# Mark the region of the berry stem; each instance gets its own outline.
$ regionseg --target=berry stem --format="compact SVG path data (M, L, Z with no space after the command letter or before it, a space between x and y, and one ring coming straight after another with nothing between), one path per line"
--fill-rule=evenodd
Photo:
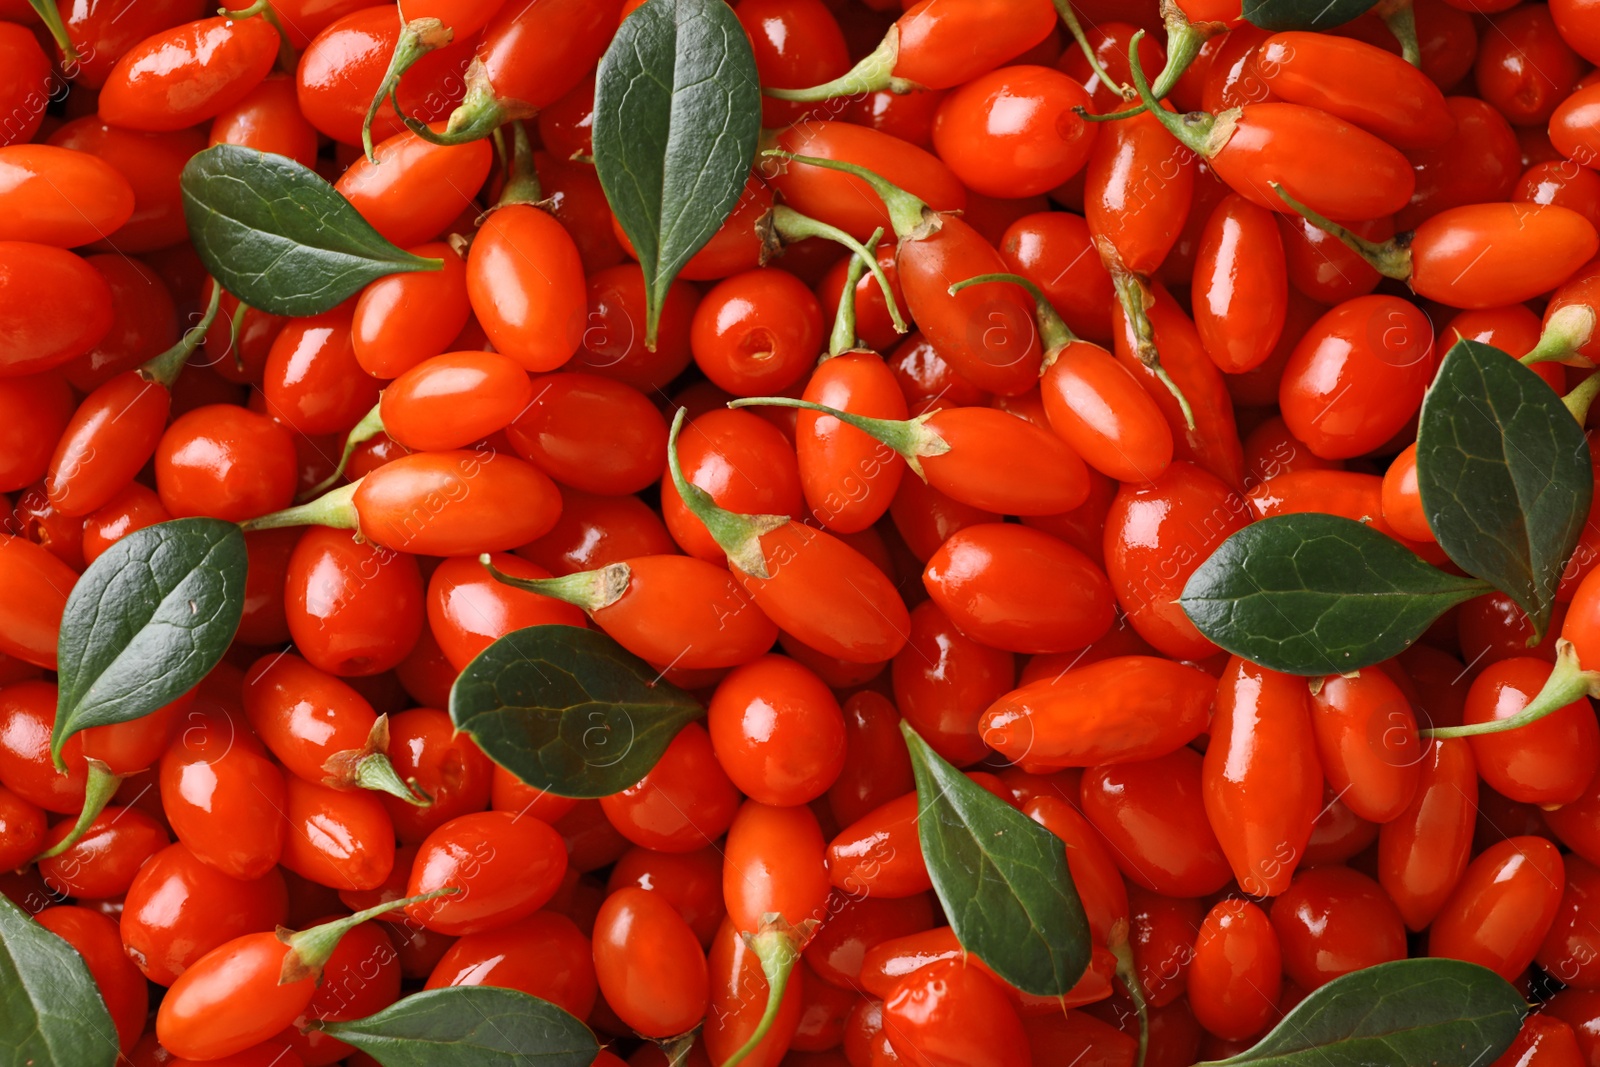
M327 478L304 494L304 498L314 498L325 492L343 477L354 451L359 445L385 431L381 413L381 400L349 431L339 460L334 470Z
M237 10L231 10L225 6L218 9L219 14L230 19L239 20L260 15L277 33L280 41L277 62L278 68L286 73L294 74L298 63L296 53L270 0L256 0L247 7Z
M667 453L669 470L674 486L690 512L701 521L714 540L726 555L731 566L755 578L766 580L771 577L760 541L761 536L791 521L787 515L744 515L719 507L707 491L689 482L683 474L677 448L677 442L686 418L686 410L680 407L675 414L670 430Z
M1206 41L1227 29L1226 24L1219 22L1192 23L1174 0L1162 0L1162 11L1167 37L1166 46L1167 56L1165 66L1152 87L1151 94L1157 100L1164 99L1187 70Z
M196 325L185 331L179 341L162 353L145 362L139 369L140 375L146 380L170 390L190 357L204 340L215 319L219 309L222 287L213 280L212 293L208 306L202 318Z
M883 235L883 229L879 226L863 245L864 251L872 255L864 259L861 254L853 254L848 261L844 280L830 335L828 351L823 358L830 358L859 348L860 343L857 332L857 286L868 268L869 262L875 263L877 249ZM898 315L898 308L891 297L888 302L894 314Z
M819 237L839 243L854 253L872 274L883 292L891 318L898 333L908 333L908 327L899 309L889 282L874 254L867 248L843 230L782 205L774 206L770 218L772 230L785 242L794 242L811 237Z
M315 500L242 522L240 526L245 532L305 525L319 525L339 529L359 529L359 518L352 499L360 484L359 480L328 492Z
M1575 304L1561 308L1552 314L1544 327L1537 345L1519 360L1525 365L1551 361L1579 367L1593 367L1592 361L1579 354L1579 350L1588 343L1594 333L1597 317L1593 308L1585 304Z
M511 122L512 134L512 146L510 164L501 194L494 206L498 208L516 204L535 205L542 199L542 190L535 164L531 141L522 120L516 119Z
M388 794L420 807L431 806L432 799L400 778L386 754L390 736L387 715L378 715L362 748L336 752L324 763L323 768L327 775L323 783L334 788L356 787Z
M777 99L802 102L817 102L887 89L897 94L903 94L922 88L915 83L892 75L899 55L899 25L891 25L876 48L844 74L827 82L806 88L790 89L763 87L763 94Z
M357 926L395 910L446 895L454 895L463 891L458 887L449 886L421 895L379 904L348 916L296 932L279 927L277 938L289 947L280 972L279 984L289 984L310 977L318 977L343 936Z
M1133 350L1141 364L1159 380L1177 402L1187 428L1193 431L1196 426L1191 405L1182 391L1164 368L1155 341L1154 330L1147 313L1153 299L1143 278L1123 267L1120 258L1108 240L1097 238L1097 246L1103 261L1113 279L1116 296L1132 330L1134 338Z
M116 792L122 780L122 776L116 774L103 762L89 757L84 804L71 830L62 840L34 858L34 862L60 855L81 840L95 819L99 816ZM64 769L59 758L59 752L53 752L57 769Z
M1586 378L1564 396L1561 400L1580 425L1585 424L1590 407L1600 389L1600 373L1595 373Z
M1469 737L1511 731L1530 724L1572 703L1582 697L1600 695L1600 672L1586 671L1581 668L1575 648L1569 640L1558 639L1556 643L1557 656L1553 670L1539 693L1518 713L1510 718L1451 727L1438 727L1422 731L1423 736L1431 738Z
M1145 31L1139 29L1131 39L1129 49L1130 70L1136 91L1146 110L1150 111L1167 129L1173 137L1203 158L1209 158L1218 151L1231 135L1237 110L1225 112L1217 116L1201 111L1182 114L1161 107L1149 84L1138 56L1138 47L1145 35Z
M917 476L927 481L920 462L921 457L944 455L952 449L944 437L925 424L938 412L932 412L905 420L890 420L855 414L810 401L785 397L753 397L731 400L727 406L735 409L753 406L775 406L815 411L829 415L857 429L898 452Z
M753 934L746 932L741 934L746 944L759 960L769 988L764 1012L755 1029L745 1043L725 1060L720 1067L734 1067L755 1050L768 1033L780 1010L785 990L795 965L801 957L801 948L816 921L808 920L797 927L790 924L778 913L763 914L760 930Z
M1148 1008L1142 984L1135 965L1128 936L1128 921L1124 918L1117 920L1110 933L1108 947L1116 959L1116 974L1134 1007L1138 1021L1138 1046L1135 1067L1143 1067L1148 1052L1149 1036Z
M613 563L597 569L544 579L521 578L506 574L494 565L490 554L484 553L479 555L479 562L496 581L513 588L552 598L578 607L590 614L616 603L628 590L632 571L626 563Z
M1035 303L1035 316L1041 339L1046 349L1041 369L1048 369L1066 347L1078 339L1039 287L1029 279L1015 273L992 273L975 276L949 286L947 292L952 296L971 285L1001 282L1019 285L1029 292Z
M1133 100L1137 94L1131 87L1118 82L1108 73L1100 62L1088 40L1068 0L1054 0L1054 5L1060 17L1066 24L1070 33L1087 62L1091 70L1103 84L1117 92L1126 100ZM1129 113L1136 113L1142 106Z
M879 195L888 211L897 241L923 237L928 219L937 216L925 202L864 167L846 161L798 155L777 149L767 149L762 155L779 157L791 161L847 173L864 181Z
M369 161L376 164L371 133L371 126L385 98L396 91L401 79L407 70L425 55L450 43L455 35L438 18L422 18L405 23L392 53L390 63L366 113L362 127L362 141L365 154Z
M1374 9L1382 19L1401 47L1402 58L1415 67L1421 67L1421 55L1412 0L1382 0Z
M503 100L496 95L482 60L475 57L468 67L465 78L467 88L461 104L452 112L442 132L436 132L427 124L405 113L402 109L397 98L398 84L390 88L390 100L397 114L412 133L433 144L443 146L461 145L487 137L493 130L514 119L532 117L536 110L519 102Z
M1294 198L1278 182L1269 182L1269 186L1281 200L1312 224L1340 241L1357 253L1382 275L1399 281L1409 281L1412 273L1412 261L1409 246L1409 234L1401 235L1381 243L1362 238L1345 227L1328 219Z
M76 47L70 39L55 0L29 0L29 4L47 28L62 54L67 65L76 65L82 58Z

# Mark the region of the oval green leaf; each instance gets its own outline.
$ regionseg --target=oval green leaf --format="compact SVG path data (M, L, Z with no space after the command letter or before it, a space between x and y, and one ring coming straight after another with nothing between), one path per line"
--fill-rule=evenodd
M442 269L442 261L414 256L389 243L327 182L311 170L287 157L234 145L217 145L195 154L185 166L180 180L184 209L194 247L211 276L245 304L271 314L302 317L317 314L334 307L372 281L394 273Z
M1358 17L1373 6L1372 0L1244 0L1242 13L1245 20L1261 28L1273 31L1296 30L1322 30L1341 25Z
M581 1021L555 1005L522 992L488 986L462 986L418 992L373 1015L359 1020L317 1024L326 1032L372 1056L386 1067L589 1067L601 1047L593 1034Z
M758 143L761 121L761 93L749 39L724 0L649 0L625 19L598 67L593 126L593 152L596 171L614 213L636 251L645 277L648 337L652 342L666 289L692 255L705 245L730 214L743 190Z
M902 723L914 770L919 803L918 837L933 885L959 943L1019 990L1042 996L1061 996L1072 988L1090 963L1091 941L1085 914L1069 873L1064 843L1055 835L981 787L931 749L909 724Z
M652 769L681 727L705 713L697 700L659 677L661 673L596 630L547 624L515 631L494 642L467 665L451 688L450 713L456 728L471 735L488 756L530 786L566 797L598 798L630 787Z
M1197 1067L1446 1067L1482 1067L1493 1062L1514 1040L1527 1008L1516 989L1493 972L1479 965L1448 959L1415 958L1384 963L1347 974L1313 991L1252 1048L1230 1058Z
M0 1067L114 1067L118 1062L118 1038L114 1023L81 956L65 941L42 926L4 895L0 895Z
M1199 631L1223 649L1279 672L1312 676L1351 671L1388 659L1408 647L1444 610L1489 590L1485 582L1448 574L1425 563L1402 544L1362 523L1321 513L1301 513L1262 519L1233 534L1190 576L1179 601Z
M52 753L57 755L67 739L82 729L137 719L167 704L197 684L219 662L235 635L243 611L247 556L244 538L236 524L207 517L168 521L136 531L111 546L81 575L66 603L58 647L59 697L52 737Z
M1531 370L1495 347L1464 339L1451 348L1423 402L1419 422L1416 458L1418 486L1425 514L1441 548L1466 571L1484 579L1513 599L1523 610L1541 637L1549 626L1562 569L1578 542L1591 505L1594 478L1585 434L1554 391Z

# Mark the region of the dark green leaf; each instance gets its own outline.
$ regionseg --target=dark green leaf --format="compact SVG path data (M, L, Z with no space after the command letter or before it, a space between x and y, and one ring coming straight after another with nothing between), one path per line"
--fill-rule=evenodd
M596 82L593 137L595 167L610 205L638 255L646 284L648 331L651 338L666 289L687 260L705 244L728 217L742 193L757 146L761 123L761 93L748 37L724 0L650 0L625 19L600 63Z
M1454 960L1417 958L1384 963L1347 974L1313 991L1251 1049L1222 1061L1211 1061L1210 1067L1423 1067L1482 1067L1493 1062L1512 1043L1528 1007L1514 987L1485 967Z
M1325 513L1301 513L1266 518L1233 534L1190 576L1179 603L1202 634L1223 648L1270 669L1292 674L1320 675L1350 671L1385 660L1406 649L1445 609L1488 591L1485 583L1448 574L1423 562L1411 550L1365 524Z
M919 803L918 838L935 889L959 943L1018 989L1041 996L1059 996L1070 990L1090 963L1090 930L1068 869L1064 843L1050 831L991 794L937 754L908 724L902 724L913 763Z
M81 575L66 603L58 647L59 696L52 740L53 752L81 729L140 718L177 698L196 684L217 664L233 639L242 615L247 565L245 541L236 524L206 517L163 522L137 531L112 545Z
M1585 434L1553 390L1531 370L1496 347L1464 339L1449 350L1421 408L1416 455L1418 486L1427 519L1442 549L1465 570L1484 579L1512 598L1525 611L1540 636L1548 627L1563 566L1578 542L1593 495L1593 473Z
M65 941L43 927L5 896L0 894L0 1067L113 1067L118 1061L118 1038L113 1021L81 956Z
M1373 6L1372 0L1244 0L1242 13L1245 20L1261 28L1274 31L1295 30L1322 30L1341 25L1361 15Z
M518 630L496 641L465 666L452 688L449 711L457 728L470 734L489 757L529 785L563 796L585 798L604 797L633 785L651 770L682 726L704 714L698 701L661 678L659 672L596 630L547 624Z
M359 1020L321 1024L321 1029L370 1055L386 1067L589 1067L601 1047L585 1024L557 1006L521 992L489 986L459 986L414 993L374 1015Z
M375 279L395 273L442 269L442 261L413 256L388 242L327 182L307 167L285 157L225 143L201 151L189 160L180 177L183 203L193 245L212 276L246 305L280 316L311 316L334 307Z

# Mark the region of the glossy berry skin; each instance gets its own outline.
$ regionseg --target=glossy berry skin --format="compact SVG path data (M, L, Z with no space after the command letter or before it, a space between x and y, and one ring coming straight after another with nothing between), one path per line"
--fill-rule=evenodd
M478 231L467 259L468 294L478 321L498 351L514 359L528 371L543 373L563 365L579 347L584 327L587 301L582 264L571 238L554 217L532 206L514 205L496 210Z
M288 628L301 654L316 667L339 676L377 675L396 666L415 643L424 623L423 583L416 558L355 540L348 531L312 526L302 535L289 560L285 578L285 606Z
M1581 1067L1587 1060L1575 1034L1574 1027L1547 1008L1544 1012L1532 1012L1525 1017L1521 1028L1509 1048L1490 1067ZM1581 991L1561 998L1563 1008L1575 998L1584 996Z
M1378 842L1378 879L1401 913L1409 929L1416 931L1426 927L1444 904L1470 860L1479 786L1475 762L1467 738L1426 740L1416 792L1404 811L1380 828Z
M724 921L715 935L707 959L710 994L704 1029L704 1045L709 1063L723 1063L753 1036L769 998L769 988L759 961L732 921ZM757 1067L776 1067L783 1058L799 1023L803 996L802 983L791 980L780 1002L776 1018L766 1035L742 1062Z
M50 464L52 448L72 418L74 401L70 388L61 373L47 372L43 374L0 379L0 444L0 491L9 492L23 489L42 478Z
M127 371L106 381L83 400L58 438L44 486L52 505L64 515L85 515L106 503L128 484L154 453L166 427L171 404L171 392L134 371Z
M1113 847L1109 850L1126 877L1154 892L1173 897L1205 896L1225 886L1233 875L1205 815L1202 799L1202 757L1191 749L1183 747L1151 760L1090 768L1084 775L1081 788L1082 812Z
M181 130L211 118L237 103L268 75L277 57L279 38L276 30L262 17L235 20L219 16L181 25L146 39L123 55L108 75L99 95L99 114L106 122L128 129L160 132Z
M350 326L353 308L347 303L319 315L289 320L273 341L264 367L261 388L267 412L294 432L306 435L340 433L352 427L378 400L379 384L360 371L352 350Z
M1098 137L1087 164L1084 195L1084 214L1091 233L1109 243L1119 267L1140 274L1153 274L1178 239L1191 206L1195 181L1195 156L1176 141L1153 115L1146 113L1113 123ZM1151 195L1152 188L1159 189L1159 195Z
M1302 679L1267 670L1233 656L1224 670L1219 684L1202 775L1206 813L1242 890L1252 895L1276 896L1287 889L1322 804L1322 774L1317 760L1306 685Z
M210 131L210 145L233 144L286 156L308 167L315 167L318 147L317 131L299 111L294 79L284 74L271 74L238 102L218 114L213 120Z
M449 556L508 550L538 538L552 527L560 512L560 495L553 482L533 465L511 455L489 451L455 451L403 455L366 475L352 497L362 533L376 543L397 551L430 556Z
M796 412L795 447L801 486L813 516L833 533L856 533L870 526L885 514L905 473L905 462L885 445L830 415L803 409ZM868 417L895 420L906 418L908 407L892 372L879 356L862 352L849 352L827 359L812 372L801 399Z
M423 807L386 794L382 798L400 840L407 844L419 843L442 824L457 816L487 809L490 803L494 765L469 736L456 731L446 712L433 708L413 708L390 716L388 754L397 774L405 781L414 782L433 802Z
M287 920L287 894L282 876L274 868L255 880L241 880L229 876L205 863L181 843L172 845L155 854L142 866L129 887L121 916L121 938L129 957L146 978L169 987L183 971L208 952L237 936L273 929Z
M1023 813L1049 830L1066 844L1069 870L1074 884L1078 888L1092 937L1098 943L1108 941L1113 937L1118 924L1129 918L1128 893L1113 855L1114 848L1072 804L1055 796L1046 794L1033 797L1023 805Z
M7 145L29 142L38 131L44 118L44 109L38 102L52 91L53 75L51 62L35 38L31 27L10 20L10 13L0 31L0 54L5 60L5 77L0 83L0 100L4 100L9 113L16 115L15 125L0 133L0 142ZM25 7L15 15L25 17L32 14Z
M1536 956L1536 961L1542 969L1569 987L1594 990L1600 984L1600 957L1595 940L1594 914L1596 892L1600 890L1600 870L1577 855L1565 855L1563 859L1565 884L1557 915Z
M47 245L18 241L0 241L0 335L7 351L0 358L0 378L27 375L51 369L87 353L105 336L113 324L112 293L105 279L88 262L73 253Z
M408 906L408 915L431 930L455 936L487 930L535 912L553 896L566 869L566 857L561 838L546 822L490 811L459 816L435 830L422 843L410 875L406 896L416 896L449 886L460 887L463 892Z
M1384 521L1399 535L1410 540L1427 542L1436 540L1422 508L1416 473L1416 445L1410 444L1392 461L1383 478L1382 491L1382 513Z
M151 816L136 808L108 806L93 820L81 839L58 855L39 861L38 868L47 885L57 892L88 899L115 897L124 894L141 865L151 856L171 842L165 828ZM72 827L70 823L62 822L51 828L45 839L45 849L52 848L66 838Z
M1554 807L1573 802L1583 795L1600 764L1600 730L1588 698L1583 697L1519 729L1469 737L1478 773L1489 787L1514 800ZM1540 690L1552 670L1548 663L1524 655L1489 664L1475 679L1467 697L1463 721L1469 725L1510 718L1522 710Z
M1074 107L1090 107L1090 95L1064 73L1048 67L1018 65L1001 68L976 77L945 97L935 116L931 135L936 152L970 190L988 196L1014 198L1047 192L1078 173L1087 161L1100 129L1072 112Z
M1411 284L1418 294L1459 308L1492 308L1529 299L1562 284L1593 256L1600 243L1593 224L1576 211L1554 205L1510 203L1470 205L1443 210L1418 226L1411 240L1412 269Z
M263 878L278 864L289 829L283 817L286 796L283 770L266 757L243 716L197 707L183 719L176 737L161 760L159 774L162 807L177 839L200 861L230 878L246 881Z
M0 848L0 868L10 870L22 867L40 852L47 828L47 820L43 809L0 785L0 841L5 842Z
M170 520L170 516L161 505L155 492L136 482L131 483L104 505L84 517L82 550L85 563L90 564L119 540L140 529Z
M1329 675L1317 693L1311 695L1311 716L1320 762L1328 783L1356 816L1384 824L1403 812L1415 794L1424 753L1418 737L1414 712L1401 689L1379 669L1353 676Z
M1353 870L1337 866L1321 866L1298 873L1291 886L1271 903L1271 918L1281 946L1285 973L1297 984L1309 991L1354 970L1406 957L1405 929L1398 913L1376 882Z
M660 515L635 497L604 497L568 489L562 491L563 509L557 524L543 537L518 549L518 554L544 567L552 574L563 575L596 568L640 556L672 553L675 548Z
M648 1037L668 1037L692 1029L706 1014L708 995L706 958L693 932L663 896L638 888L625 886L607 897L594 924L594 970L600 988L607 1002L632 1029Z
M729 922L740 932L756 933L763 929L768 914L776 914L792 925L826 917L830 890L824 867L824 837L814 815L806 806L776 807L752 800L744 802L730 827L725 848L722 885Z
M67 599L78 575L46 549L22 537L0 536L0 583L9 593L0 606L0 652L51 671L56 667L60 626Z
M763 803L784 806L803 804L824 793L840 773L845 757L845 730L838 703L818 676L787 657L766 656L736 668L719 684L710 704L707 726L719 762L742 793Z
M1278 99L1320 109L1362 128L1401 150L1438 146L1455 132L1455 122L1438 87L1420 70L1402 59L1362 41L1325 34L1293 31L1275 34L1260 46L1257 61L1265 85ZM1361 69L1361 78L1348 78L1349 70Z
M1196 940L1186 982L1190 1006L1205 1029L1225 1039L1242 1040L1261 1032L1274 1018L1282 977L1282 960L1278 936L1266 912L1250 901L1226 900L1216 904L1206 916Z
M587 622L581 609L539 594L518 589L495 580L475 556L455 556L440 562L429 579L427 597L428 627L452 667L458 672L495 640L515 630L534 625L587 626ZM495 553L492 558L493 566L512 577L535 579L549 578L549 572L514 555Z
M336 181L335 187L384 238L405 249L433 240L464 211L475 210L472 196L488 175L493 150L485 140L447 147L433 145L407 130L380 142L374 149L375 163L360 156Z
M808 287L787 270L764 267L727 277L705 294L696 310L691 327L691 346L695 363L715 385L736 396L768 395L781 392L799 380L813 363L825 336L820 303Z
M1006 757L1037 768L1088 767L1108 763L1127 763L1160 758L1189 742L1204 728L1216 681L1197 668L1152 656L1115 656L1022 686L993 703L980 718L980 733L987 744Z
M1258 367L1271 356L1283 328L1287 309L1287 266L1274 214L1235 193L1224 198L1213 210L1202 231L1194 272L1193 294L1194 322L1207 355L1226 373L1241 373Z
M1197 630L1176 602L1191 574L1230 535L1247 523L1247 509L1243 501L1215 476L1187 463L1173 462L1159 478L1147 485L1129 484L1119 488L1106 517L1104 543L1106 573L1120 605L1137 633L1162 653L1176 658L1198 660L1216 653L1216 647Z
M1083 460L1059 436L1042 427L994 408L964 407L935 411L923 425L944 440L949 451L920 458L925 478L932 487L962 503L1001 515L1050 515L1073 509L1087 499L1088 483Z
M168 513L179 518L201 515L231 521L243 521L286 507L293 499L297 477L293 438L287 429L270 419L233 405L217 404L198 408L174 419L160 438L155 457L157 490Z
M900 45L892 74L929 89L946 89L963 83L1023 53L1044 40L1054 23L1050 8L1040 0L1012 4L983 0L930 0L907 10L895 23Z
M1545 839L1525 836L1505 839L1484 850L1473 860L1429 929L1428 955L1472 961L1496 971L1509 981L1520 975L1533 959L1557 915L1565 882L1563 861L1555 846Z
M534 377L527 397L506 430L513 449L560 483L587 493L612 496L636 493L657 482L665 470L668 429L664 419L645 393L625 383L587 373L566 372Z
M385 388L379 406L385 434L411 451L439 451L462 448L506 426L526 407L534 392L524 368L509 358L491 352L457 352L433 356L408 369Z
M711 495L718 506L743 514L803 515L802 485L793 444L771 423L750 411L716 408L691 419L681 431L678 441L678 457L686 480ZM661 485L662 516L673 538L686 553L712 563L725 564L727 558L701 521L688 510L671 479L664 478ZM745 478L740 472L750 469L764 472L760 479Z
M243 935L227 942L203 956L177 979L163 1000L157 1016L156 1032L163 1047L186 1059L212 1060L243 1051L277 1034L307 1008L317 988L312 976L281 984L278 977L289 948L271 931Z
M891 1045L905 1062L922 1067L1024 1067L1031 1062L1026 1035L1019 1018L999 985L975 965L962 960L944 960L920 969L902 979L884 1001L885 1030Z
M352 687L297 655L275 653L260 658L244 676L243 706L258 737L287 770L303 780L351 789L353 769L340 763L364 752L378 718L369 703Z
M655 766L634 785L599 800L609 822L634 844L657 851L673 853L695 852L716 842L732 822L740 802L739 793L719 763L706 729L697 723L689 723L675 736Z
M367 373L379 379L394 379L426 359L445 353L472 315L467 292L465 261L444 242L432 242L409 249L412 255L441 260L443 269L393 274L370 283L357 300L351 323L351 340L356 360Z
M594 622L621 645L653 664L674 664L688 670L716 669L747 663L770 649L778 628L753 601L736 576L721 567L684 556L656 555L631 558L626 562L629 572L628 588L615 603L594 611Z
M365 790L339 790L286 775L284 813L287 827L280 861L283 867L312 882L338 890L373 889L385 883L395 863L394 827L377 795Z
M317 990L307 1008L276 1038L287 1043L308 1065L328 1065L354 1050L348 1045L317 1030L301 1029L314 1020L339 1021L366 1017L387 1008L399 998L402 977L400 957L384 923L372 922L355 927L342 937L323 968ZM320 917L322 922L344 917L341 913Z
M144 1027L148 1010L148 987L137 969L124 953L115 922L103 915L80 906L58 906L44 909L34 917L39 924L68 943L82 957L115 1025L120 1048L125 1052L131 1050Z
M86 777L81 734L69 739L63 747L62 758L67 770L58 773L51 760L49 750L51 730L58 696L56 685L42 681L22 680L0 688L0 783L27 802L50 812L73 815L82 810Z
M594 1005L598 989L590 941L567 916L546 910L490 932L463 937L451 944L428 977L426 989L481 985L514 989L553 1003L580 1018L587 1018Z
M978 730L978 714L1015 685L1016 670L1013 655L968 637L935 603L928 601L911 610L911 639L893 661L892 676L895 701L901 713L942 757L962 767L978 761L990 753Z
M96 156L46 144L0 146L0 210L6 213L5 221L0 223L0 240L34 242L67 249L88 244L118 229L133 214L134 198L132 187L117 170Z
M1353 298L1333 308L1314 324L1296 346L1285 366L1279 392L1281 411L1291 433L1317 455L1329 459L1349 458L1379 447L1400 430L1417 410L1437 363L1432 326L1420 309L1399 298L1378 295Z
M922 578L930 596L964 633L995 648L1028 653L1058 652L1081 647L1100 637L1112 624L1114 612L1111 589L1100 569L1082 552L1043 532L1014 524L986 523L965 528L947 539L928 561Z

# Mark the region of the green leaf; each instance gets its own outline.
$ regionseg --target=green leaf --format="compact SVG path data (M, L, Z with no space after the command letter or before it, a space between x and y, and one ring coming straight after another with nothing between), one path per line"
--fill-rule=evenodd
M909 724L901 724L912 759L919 802L918 837L933 885L959 943L1019 990L1044 997L1068 993L1090 963L1091 943L1086 917L1069 873L1064 843L1050 831L991 794L933 751Z
M521 629L499 639L472 660L460 674L451 690L450 715L457 728L470 734L486 755L529 785L566 797L593 798L609 795L633 785L653 768L682 726L704 714L697 700L660 678L660 673L597 630L548 624Z
M1296 30L1322 30L1341 25L1354 19L1372 7L1372 0L1244 0L1242 13L1245 20L1261 28L1273 31Z
M743 191L757 147L761 123L761 95L750 40L724 0L650 0L625 19L598 67L592 138L596 171L614 213L636 251L643 270L647 303L647 336L653 338L666 288L691 256L705 245L730 214Z
M141 718L191 689L217 664L231 643L242 616L247 565L245 539L235 524L210 518L190 518L165 522L136 531L111 546L81 575L67 601L60 633L58 707L52 737L52 753L58 753L67 739L82 729Z
M442 269L441 260L416 257L389 243L327 182L305 166L279 155L224 143L197 153L186 165L180 178L183 203L193 244L210 275L244 304L272 314L301 317L317 314L334 307L372 281L391 274Z
M1179 604L1202 634L1226 650L1271 669L1290 674L1317 675L1346 672L1388 659L1408 647L1444 610L1488 591L1484 582L1448 574L1423 562L1411 550L1363 523L1322 513L1299 513L1262 519L1233 534L1190 576Z
M1484 579L1512 598L1523 609L1540 637L1548 627L1563 566L1578 542L1591 505L1594 478L1585 434L1554 391L1531 370L1496 347L1464 339L1451 347L1421 407L1416 455L1418 485L1425 514L1441 548L1465 570Z
M592 1032L579 1020L553 1004L518 991L488 986L458 986L415 993L371 1016L354 1021L321 1023L319 1028L373 1057L386 1067L589 1067L601 1047Z
M1493 1062L1514 1040L1527 1008L1517 990L1495 973L1479 965L1448 959L1412 958L1381 964L1347 974L1313 991L1249 1051L1197 1067L1405 1067L1482 1067Z
M80 954L68 943L42 926L6 897L0 894L0 1067L113 1067L118 1061L118 1038L114 1023Z

